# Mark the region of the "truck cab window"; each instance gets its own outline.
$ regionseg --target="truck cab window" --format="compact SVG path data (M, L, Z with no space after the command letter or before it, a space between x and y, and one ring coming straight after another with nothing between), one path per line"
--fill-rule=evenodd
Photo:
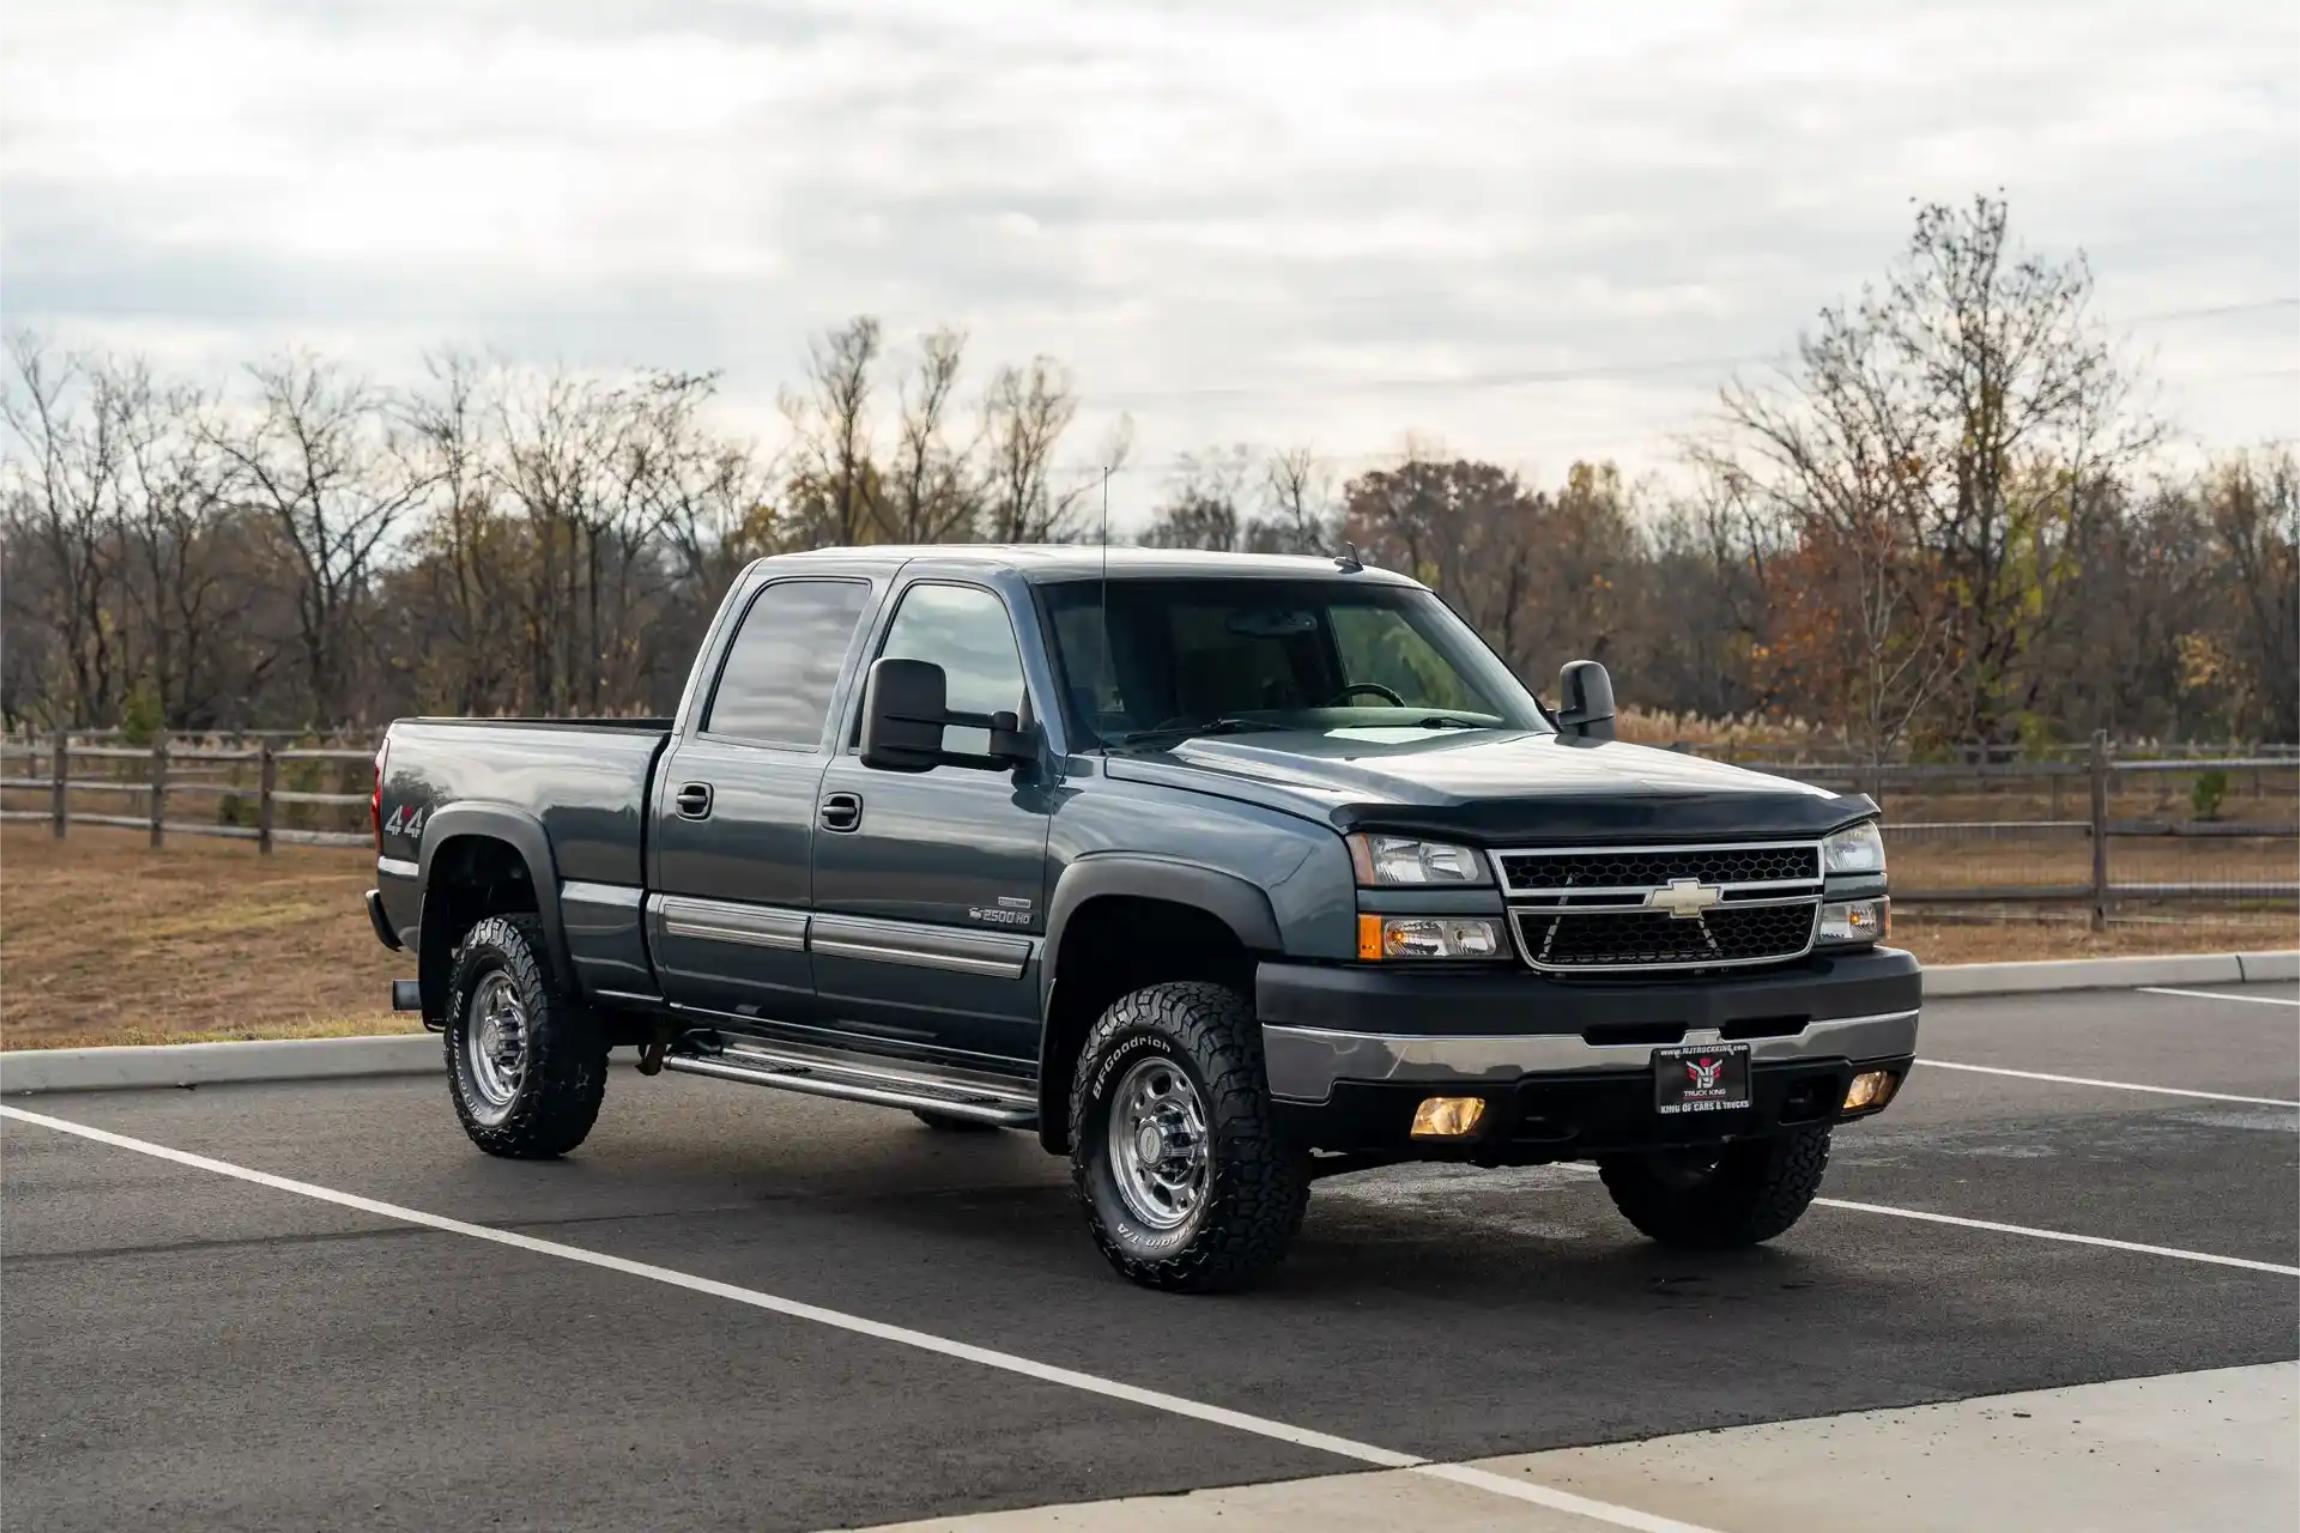
M868 601L870 587L861 581L787 580L767 585L751 603L729 648L704 719L704 732L760 743L813 749L821 743L823 728L849 645Z
M1022 711L1025 687L1016 640L1004 603L991 591L977 587L922 582L904 593L880 657L918 659L941 665L947 678L947 706L952 712L984 714ZM986 730L952 727L945 730L945 750L979 755L990 749Z

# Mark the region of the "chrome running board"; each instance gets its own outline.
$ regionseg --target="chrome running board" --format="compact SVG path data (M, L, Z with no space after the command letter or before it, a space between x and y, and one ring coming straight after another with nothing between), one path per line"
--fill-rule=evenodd
M949 1117L1013 1128L1033 1128L1038 1119L1036 1092L1019 1079L933 1073L874 1058L867 1064L848 1054L745 1042L701 1050L690 1044L663 1059L663 1069L838 1099L931 1112Z

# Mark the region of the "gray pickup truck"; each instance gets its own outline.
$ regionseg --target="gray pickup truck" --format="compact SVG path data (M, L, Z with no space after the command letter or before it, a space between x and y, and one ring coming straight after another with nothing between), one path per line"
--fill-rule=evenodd
M636 1049L637 1066L910 1109L937 1130L1027 1129L1069 1158L1093 1238L1122 1275L1161 1289L1234 1288L1283 1258L1317 1177L1418 1159L1491 1166L1593 1160L1620 1212L1651 1239L1711 1249L1762 1241L1791 1227L1818 1192L1834 1125L1884 1109L1913 1063L1919 965L1889 946L1884 852L1873 801L1613 739L1612 685L1600 665L1568 664L1550 712L1430 590L1347 556L1327 560L1071 548L928 547L830 550L759 560L733 584L670 720L399 720L376 757L374 932L418 968L393 996L443 1034L452 1101L470 1138L497 1156L554 1157L580 1145L599 1111L612 1047Z

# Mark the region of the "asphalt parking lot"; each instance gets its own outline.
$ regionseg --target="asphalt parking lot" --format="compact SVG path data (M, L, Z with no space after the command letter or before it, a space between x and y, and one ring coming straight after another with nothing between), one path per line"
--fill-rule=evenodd
M2290 984L2097 993L1930 1004L1917 1073L1890 1114L1839 1133L1823 1205L1772 1247L1716 1257L1667 1254L1635 1237L1584 1170L1399 1168L1321 1183L1298 1249L1273 1283L1248 1295L1202 1300L1139 1292L1107 1271L1071 1204L1066 1168L1022 1135L935 1135L899 1113L618 1068L591 1142L559 1164L491 1162L467 1145L437 1080L414 1078L9 1098L8 1107L223 1164L198 1166L12 1115L0 1128L6 1195L0 1202L0 1463L8 1528L831 1528L1329 1476L1395 1461L1439 1464L2000 1394L2291 1361L2300 1345L2300 1005ZM1493 1493L1493 1520L1538 1512L1546 1528L1602 1525ZM2261 1527L2290 1528L2293 1502L2253 1499ZM1642 1511L1723 1527L1676 1502ZM1639 1514L1635 1481L1605 1503Z

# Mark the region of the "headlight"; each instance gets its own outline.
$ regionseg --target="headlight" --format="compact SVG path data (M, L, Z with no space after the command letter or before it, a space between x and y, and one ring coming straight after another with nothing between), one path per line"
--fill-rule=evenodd
M1506 946L1499 920L1483 917L1431 915L1387 916L1364 912L1359 916L1358 955L1361 960L1376 961L1408 959L1492 959L1506 956Z
M1876 822L1870 821L1845 828L1828 836L1822 844L1824 871L1829 874L1882 874L1885 870L1885 853L1880 830Z
M1360 886L1435 885L1468 885L1489 883L1490 878L1484 858L1472 848L1395 836L1359 834L1348 837L1351 856Z

